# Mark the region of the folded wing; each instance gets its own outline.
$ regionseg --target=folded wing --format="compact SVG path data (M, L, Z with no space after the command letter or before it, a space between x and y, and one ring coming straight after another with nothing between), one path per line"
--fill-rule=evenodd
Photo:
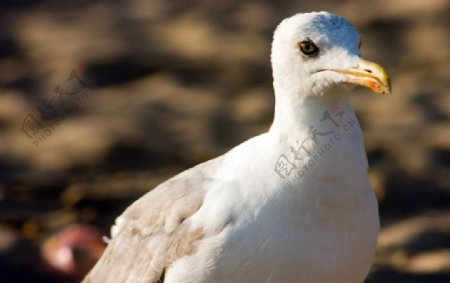
M112 238L101 258L82 282L87 283L122 282L138 283L143 282L163 282L165 273L172 263L181 258L194 253L200 240L206 236L201 228L192 228L186 221L202 206L206 192L214 181L213 177L220 162L220 157L196 166L178 175L157 187L132 204L117 220L112 232Z

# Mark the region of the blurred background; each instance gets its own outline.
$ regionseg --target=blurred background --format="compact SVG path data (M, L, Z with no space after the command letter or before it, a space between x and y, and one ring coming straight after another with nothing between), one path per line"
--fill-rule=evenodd
M274 103L269 55L272 33L279 21L298 12L325 10L337 13L349 19L362 33L364 57L382 65L391 73L394 94L387 97L377 96L364 89L357 89L351 98L364 131L372 182L379 199L382 228L375 263L366 283L405 282L450 282L450 4L449 0L305 1L172 0L88 1L29 0L9 1L0 0L0 282L78 282L103 249L101 235L107 235L115 217L137 198L171 176L198 163L219 155L248 138L268 130L272 120Z

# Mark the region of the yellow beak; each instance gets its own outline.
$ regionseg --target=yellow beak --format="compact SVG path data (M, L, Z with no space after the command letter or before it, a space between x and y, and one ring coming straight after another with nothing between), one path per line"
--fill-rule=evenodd
M347 76L346 82L367 87L376 93L386 95L391 93L391 87L390 78L388 74L384 68L379 65L375 63L360 59L357 67L349 69L326 69L332 71L343 74Z

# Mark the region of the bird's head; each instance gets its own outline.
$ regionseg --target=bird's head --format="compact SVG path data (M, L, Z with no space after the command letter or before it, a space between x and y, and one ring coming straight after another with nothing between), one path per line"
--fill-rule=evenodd
M275 31L271 56L273 69L275 89L286 90L307 96L311 95L320 96L336 93L351 86L359 85L367 87L376 93L385 94L390 93L390 81L387 73L380 65L362 59L360 48L361 41L359 33L353 25L345 19L339 16L325 12L312 12L314 13L298 14L282 21Z

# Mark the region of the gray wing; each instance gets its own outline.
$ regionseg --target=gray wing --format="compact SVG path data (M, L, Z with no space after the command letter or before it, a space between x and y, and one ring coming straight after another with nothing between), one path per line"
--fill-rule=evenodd
M122 282L138 283L143 282L162 282L164 278L164 272L177 259L194 253L198 242L205 236L201 229L192 230L184 221L195 213L202 205L206 192L213 181L212 177L220 163L220 157L196 166L178 175L157 187L132 204L117 220L113 232L112 238L101 258L82 282L87 283Z

